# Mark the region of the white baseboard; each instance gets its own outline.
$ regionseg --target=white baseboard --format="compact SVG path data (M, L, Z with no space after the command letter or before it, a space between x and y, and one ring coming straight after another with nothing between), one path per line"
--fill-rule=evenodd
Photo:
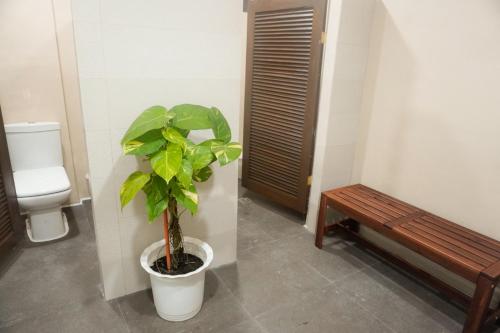
M83 204L83 201L90 200L91 200L91 197L84 197L79 199L81 200L77 203L73 203L65 205L62 206L62 208L72 207L79 206Z

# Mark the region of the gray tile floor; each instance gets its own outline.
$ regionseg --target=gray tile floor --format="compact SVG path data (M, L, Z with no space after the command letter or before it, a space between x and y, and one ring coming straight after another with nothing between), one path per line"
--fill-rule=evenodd
M341 238L327 237L323 251L313 247L313 236L304 229L300 217L269 204L254 194L241 189L239 204L238 235L238 263L207 271L205 302L201 311L194 319L181 323L166 322L156 315L150 291L139 292L110 302L103 301L100 293L99 274L91 218L86 207L77 207L67 211L73 227L71 233L65 240L37 246L24 241L16 248L10 261L0 269L0 332L281 332L460 332L465 316L463 311L446 301L431 290L396 270L368 252Z

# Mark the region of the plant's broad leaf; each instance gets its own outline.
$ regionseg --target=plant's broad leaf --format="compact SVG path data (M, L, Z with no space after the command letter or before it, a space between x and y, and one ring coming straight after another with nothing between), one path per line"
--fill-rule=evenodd
M184 129L182 129L174 127L183 137L187 138L190 132L190 130Z
M208 166L205 167L194 172L193 177L192 177L194 181L199 182L204 182L209 179L213 172L211 168Z
M162 146L166 144L166 141L161 132L161 130L157 129L148 132L139 137L134 140L126 142L123 146L122 145L124 154L129 155L134 155L143 156L152 154L158 151Z
M221 166L223 166L235 160L240 156L242 149L240 144L236 142L232 142L227 144L219 146L215 146L212 150L215 155Z
M147 199L146 202L146 208L148 216L148 221L151 223L157 218L164 212L168 205L168 188L166 183L162 178L157 176L153 176L148 184L143 189L146 194Z
M178 144L179 145L184 149L185 149L186 143L186 138L180 133L175 129L171 127L169 127L162 130L162 134L165 139L172 143Z
M180 145L172 143L169 143L166 149L160 151L153 155L150 161L152 167L154 171L168 183L172 177L176 175L181 165L183 153Z
M173 113L168 111L165 107L161 106L153 106L144 111L131 125L123 137L121 142L122 146L126 143L137 138L146 133L154 129L158 129L163 127L176 115Z
M183 104L172 107L170 111L175 114L173 121L173 125L178 128L186 130L211 129L212 127L212 122L210 118L211 109L203 106L190 104Z
M189 160L183 159L179 171L177 172L176 177L180 183L184 188L189 188L190 185L192 181L193 170L191 162Z
M198 205L198 195L195 187L192 183L187 190L179 187L177 183L172 183L172 193L175 197L178 203L180 204L190 211L193 215L197 213Z
M225 145L223 144L225 143L220 140L216 139L210 139L205 141L204 141L198 144L200 146L205 146L209 148L210 148L211 152L213 149L213 147Z
M201 169L207 166L212 163L215 159L214 155L209 147L200 145L196 145L192 150L192 151L189 156L190 162L191 160L193 170L196 170Z
M212 130L214 135L216 139L221 141L224 143L229 143L231 139L231 130L228 123L226 119L220 111L220 110L212 106L209 118L210 118L212 125Z
M150 179L150 175L139 171L137 171L131 174L124 182L121 187L120 192L120 200L122 208L127 205L146 184Z

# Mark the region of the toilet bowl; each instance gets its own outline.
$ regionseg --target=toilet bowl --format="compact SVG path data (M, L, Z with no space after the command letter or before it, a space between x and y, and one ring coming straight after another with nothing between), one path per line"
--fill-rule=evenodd
M63 164L60 136L60 127L58 123L50 122L41 122L37 123L18 123L5 125L8 146L12 167L17 199L21 210L27 214L26 225L27 234L32 242L42 242L54 240L65 236L70 231L65 214L61 210L62 204L67 201L71 192L71 186Z

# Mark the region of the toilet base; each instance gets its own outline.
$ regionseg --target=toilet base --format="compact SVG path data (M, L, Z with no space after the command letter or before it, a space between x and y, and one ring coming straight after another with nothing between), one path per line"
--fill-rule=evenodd
M61 210L60 208L55 208L34 212L30 212L26 221L26 230L30 241L37 243L40 242L47 242L61 238L67 235L69 231L69 227L66 216Z

